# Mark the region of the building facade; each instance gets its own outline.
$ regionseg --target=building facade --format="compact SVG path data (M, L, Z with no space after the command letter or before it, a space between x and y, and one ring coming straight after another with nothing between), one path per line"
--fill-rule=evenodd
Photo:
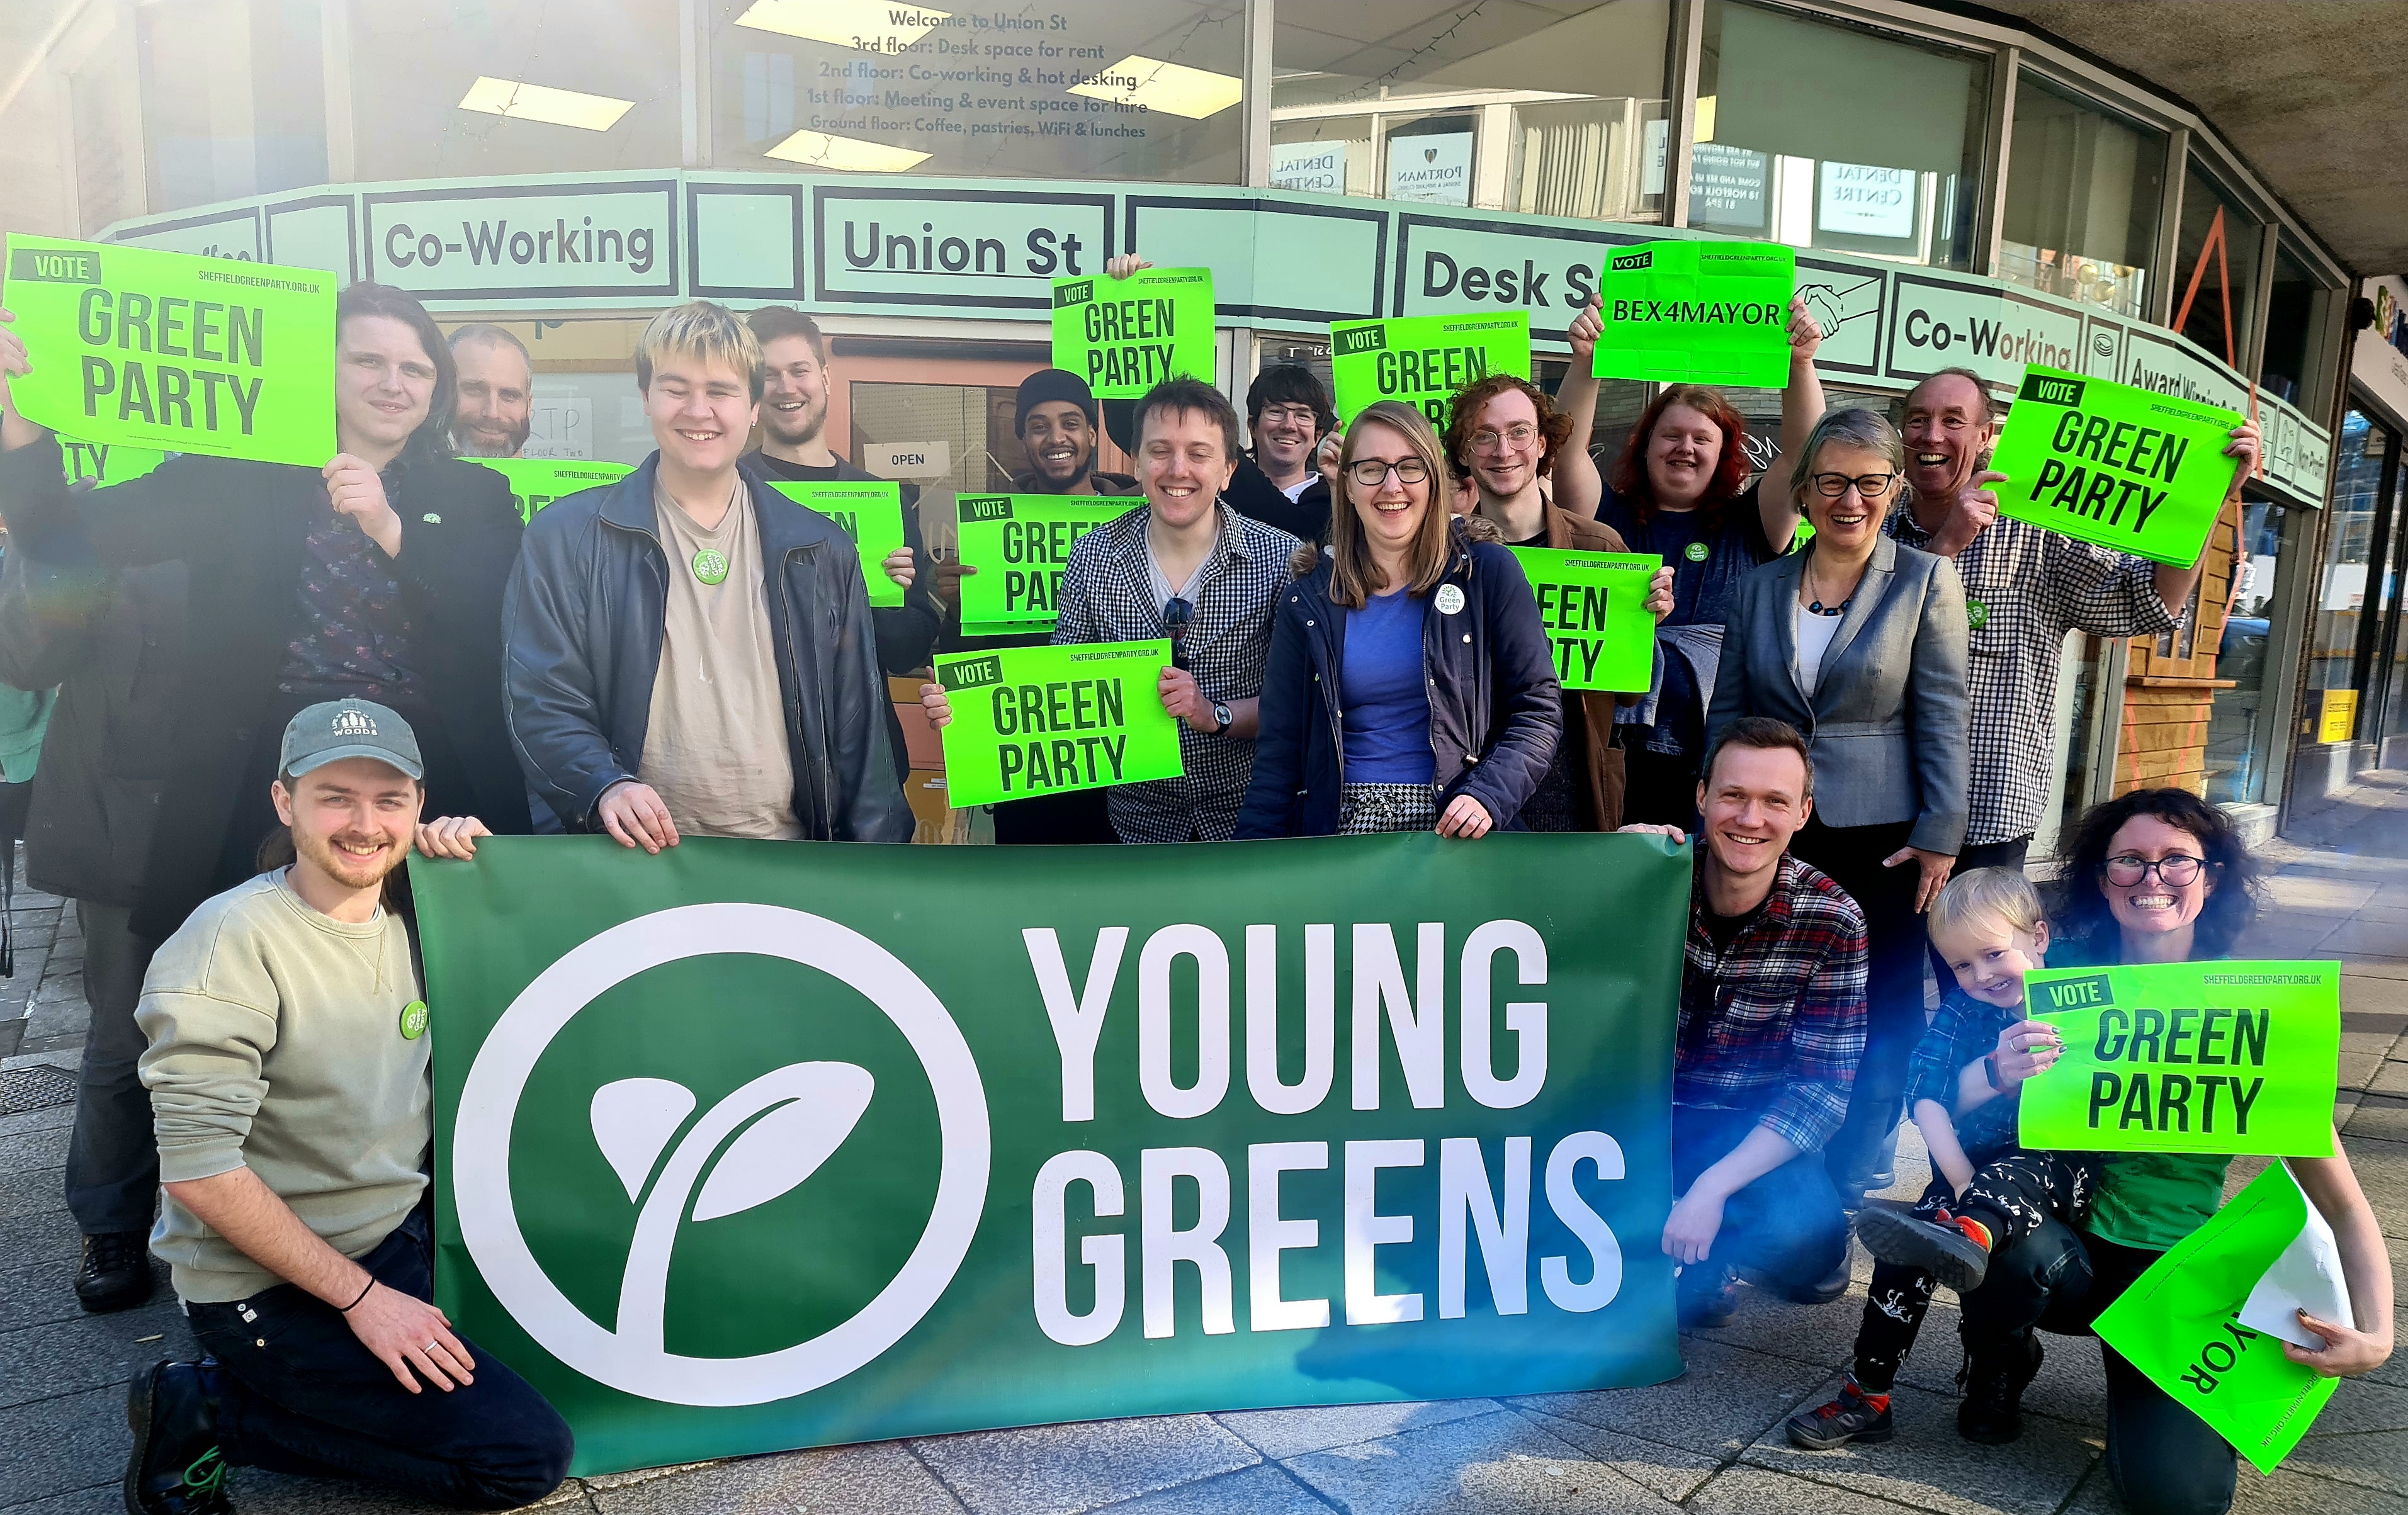
M1266 364L1326 364L1330 320L1526 307L1545 378L1563 371L1566 330L1608 249L1666 236L1769 237L1797 246L1800 284L1830 333L1821 362L1834 398L1886 405L1940 366L1971 365L2006 397L2028 361L2164 389L2259 416L2269 457L2182 633L2128 645L2070 637L2061 689L2062 812L2137 783L2182 782L2270 827L2287 790L2377 761L2387 730L2408 736L2408 698L2390 695L2398 614L2328 603L2398 579L2400 401L2345 382L2374 337L2348 334L2353 276L2186 105L1997 15L1876 0L1805 5L1756 0L1056 0L968 11L848 0L512 0L371 6L357 0L86 0L46 38L36 79L60 132L54 233L334 270L412 289L444 320L506 322L538 357L535 452L636 461L650 448L627 355L648 312L682 297L801 305L835 336L831 440L872 470L972 493L999 486L1023 462L1010 424L1012 386L1047 359L1046 281L1124 252L1213 269L1220 309L1215 379L1236 396ZM1613 453L1651 388L1608 381L1595 435ZM2360 697L2345 744L2300 736L2344 687ZM1770 432L1777 394L1733 395Z

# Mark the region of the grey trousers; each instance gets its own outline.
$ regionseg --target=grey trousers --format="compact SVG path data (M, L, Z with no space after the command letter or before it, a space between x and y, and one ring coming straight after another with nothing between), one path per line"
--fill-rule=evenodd
M65 1199L83 1235L147 1231L151 1227L159 1174L150 1095L138 1078L138 1061L148 1043L134 1019L144 977L156 944L128 931L129 909L78 900L75 907L85 942L84 984L92 1016L83 1055L75 1122L64 1173Z

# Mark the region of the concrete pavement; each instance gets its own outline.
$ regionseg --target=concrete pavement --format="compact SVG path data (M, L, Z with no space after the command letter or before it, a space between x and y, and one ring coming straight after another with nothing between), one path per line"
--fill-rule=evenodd
M2096 1343L2050 1336L2021 1442L2000 1450L1969 1446L1955 1435L1956 1305L1943 1292L1902 1375L1896 1442L1813 1455L1789 1450L1780 1429L1787 1413L1835 1390L1863 1303L1865 1264L1849 1297L1817 1308L1775 1302L1749 1289L1731 1325L1684 1338L1685 1377L1656 1388L1505 1399L1165 1417L982 1433L778 1455L570 1481L545 1505L617 1515L698 1511L1013 1515L1111 1509L1131 1515L1364 1511L1782 1511L1788 1515L2107 1514L2121 1508L2098 1463L2104 1408ZM58 1193L71 1109L56 1104L0 1119L0 1515L79 1515L116 1509L125 1443L122 1384L138 1365L191 1351L180 1317L164 1295L144 1309L95 1319L79 1313L70 1289L78 1238ZM2263 957L2340 957L2347 963L2339 1108L2346 1143L2387 1235L2408 1244L2408 775L2377 774L2267 850L2272 909L2248 950ZM2289 1463L2271 1480L2243 1467L2238 1510L2408 1513L2408 1353L2367 1379L2346 1382ZM12 1101L47 1098L42 1072L73 1069L84 1020L74 916L55 900L18 897L19 973L0 984L0 1064ZM245 1514L422 1509L375 1491L242 1470L233 1488ZM1909 1127L1896 1194L1918 1193L1928 1172ZM2233 1170L2236 1189L2263 1165L2244 1159Z

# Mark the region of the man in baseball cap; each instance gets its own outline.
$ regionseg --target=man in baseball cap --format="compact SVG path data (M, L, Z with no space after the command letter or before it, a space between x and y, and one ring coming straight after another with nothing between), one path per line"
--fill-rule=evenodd
M488 1508L522 1505L550 1493L567 1470L572 1436L542 1396L503 1365L474 1351L431 1303L429 1020L406 924L381 903L385 880L411 851L464 857L484 826L466 816L421 824L423 759L411 726L384 705L350 698L306 707L286 726L271 800L292 840L293 859L203 903L153 956L136 1018L148 1041L139 1072L151 1095L165 1203L150 1244L167 1262L203 1358L149 1366L129 1383L129 1504L163 1515L209 1515L228 1509L226 1469L245 1465L369 1479L444 1503Z

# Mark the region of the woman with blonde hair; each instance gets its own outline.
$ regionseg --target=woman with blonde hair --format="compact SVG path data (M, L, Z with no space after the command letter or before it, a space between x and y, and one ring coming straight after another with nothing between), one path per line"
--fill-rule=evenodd
M1254 773L1235 835L1240 838L1436 829L1441 836L1478 837L1498 827L1519 830L1519 812L1546 772L1561 731L1560 692L1548 639L1526 578L1510 550L1474 537L1445 507L1445 461L1431 423L1414 407L1380 401L1354 418L1340 452L1329 555L1298 563L1302 575L1279 599L1263 689Z

